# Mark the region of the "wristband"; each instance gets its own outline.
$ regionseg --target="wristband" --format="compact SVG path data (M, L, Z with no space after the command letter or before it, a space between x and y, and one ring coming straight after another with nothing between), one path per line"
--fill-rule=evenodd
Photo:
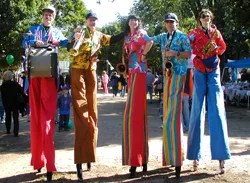
M177 57L181 56L180 55L180 51L177 52Z

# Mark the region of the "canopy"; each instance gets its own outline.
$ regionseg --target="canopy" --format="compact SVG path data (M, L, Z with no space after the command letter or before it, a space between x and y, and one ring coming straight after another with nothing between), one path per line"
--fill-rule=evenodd
M232 60L228 59L228 63L226 63L225 62L224 67L239 68L250 68L250 58L246 58L248 59L234 60Z

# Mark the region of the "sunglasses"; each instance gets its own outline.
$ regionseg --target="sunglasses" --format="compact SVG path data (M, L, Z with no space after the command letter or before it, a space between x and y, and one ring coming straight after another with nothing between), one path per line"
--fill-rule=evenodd
M202 15L201 16L202 20L203 19L208 17L209 19L210 15L204 14Z

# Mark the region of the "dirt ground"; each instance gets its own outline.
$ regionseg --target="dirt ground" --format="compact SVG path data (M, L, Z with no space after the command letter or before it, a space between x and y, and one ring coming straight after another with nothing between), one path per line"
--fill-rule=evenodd
M203 158L200 164L198 172L192 172L192 162L185 159L182 169L181 178L176 180L174 174L174 169L170 167L161 167L162 151L162 135L161 122L158 113L158 102L155 100L153 104L148 104L149 134L149 155L148 172L143 175L142 168L137 168L137 174L135 179L128 179L129 174L128 170L129 166L122 166L121 157L121 147L122 135L121 137L123 112L125 105L125 98L115 97L100 94L98 95L99 123L99 132L97 152L97 162L92 164L92 171L87 171L85 165L83 174L84 178L84 182L127 182L164 183L166 182L215 183L223 182L228 183L250 183L250 123L249 119L250 115L250 110L242 107L226 106L227 112L230 145L232 156L230 160L226 161L226 173L222 175L218 174L219 170L218 161L212 161L210 156L208 131L206 124L206 129L203 146ZM20 117L20 136L15 138L13 134L9 135L5 134L5 124L0 124L0 183L33 182L45 182L46 171L44 167L41 173L36 173L30 165L29 132L29 122L27 122L27 117ZM68 132L55 132L56 160L57 173L53 175L53 182L77 182L76 170L73 159L74 130L72 129ZM184 143L186 146L187 134L184 134Z

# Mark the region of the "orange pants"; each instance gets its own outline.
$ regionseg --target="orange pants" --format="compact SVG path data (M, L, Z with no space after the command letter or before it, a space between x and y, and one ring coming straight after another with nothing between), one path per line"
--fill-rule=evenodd
M56 84L54 78L31 78L29 88L29 97L31 117L30 129L31 139L30 138L31 144L31 164L34 169L38 169L43 168L46 161L46 167L48 172L56 171L55 162L54 134L55 118L57 99L57 89Z
M73 110L75 133L74 158L75 164L91 162L95 162L96 158L96 146L98 130L97 125L97 101L96 97L97 89L97 85L96 70L90 68L86 69L81 69L71 68L71 87Z

